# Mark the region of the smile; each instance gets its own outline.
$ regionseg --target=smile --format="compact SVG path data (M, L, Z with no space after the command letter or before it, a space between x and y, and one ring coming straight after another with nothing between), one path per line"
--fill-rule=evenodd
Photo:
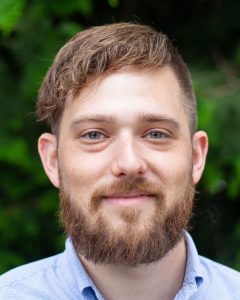
M104 198L104 200L108 203L115 205L127 207L132 206L141 205L149 202L154 196L153 194L141 192L132 192L128 193L118 193L110 195Z

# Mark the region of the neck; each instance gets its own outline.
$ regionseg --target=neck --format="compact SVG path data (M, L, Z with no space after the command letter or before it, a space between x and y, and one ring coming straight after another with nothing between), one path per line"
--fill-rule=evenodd
M128 299L130 300L153 299L153 300L157 299L168 300L173 299L181 287L184 279L186 260L186 247L183 237L175 248L170 251L166 256L159 261L148 265L143 265L136 267L130 267L118 265L97 265L92 263L81 257L81 260L93 281L105 299L110 300Z

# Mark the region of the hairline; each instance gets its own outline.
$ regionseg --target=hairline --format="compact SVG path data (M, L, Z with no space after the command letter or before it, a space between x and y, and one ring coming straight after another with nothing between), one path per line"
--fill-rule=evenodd
M188 107L189 107L189 101L195 101L195 99L188 99L189 97L182 84L176 71L171 63L167 63L159 67L150 67L146 69L139 68L135 65L128 65L116 70L110 69L105 70L103 73L99 74L95 77L94 77L83 85L80 89L75 91L69 90L66 97L63 105L62 110L58 117L56 122L52 122L51 126L51 132L58 137L60 133L61 122L67 101L74 101L81 93L84 89L93 85L98 81L102 82L101 81L112 74L125 70L136 73L141 72L158 71L166 67L168 67L173 73L178 83L180 91L180 100L183 105L184 111L188 120L189 131L192 138L197 129L195 125L194 127L192 118L193 114ZM196 115L197 117L197 110Z

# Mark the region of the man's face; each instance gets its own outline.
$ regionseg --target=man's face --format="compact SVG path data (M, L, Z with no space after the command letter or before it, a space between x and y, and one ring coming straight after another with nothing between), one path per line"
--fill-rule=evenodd
M195 165L199 164L198 152L193 149L188 120L183 104L183 97L177 80L170 68L166 67L158 71L138 72L128 69L116 72L98 81L86 88L74 99L68 99L62 118L59 133L57 158L59 181L55 185L61 187L62 219L67 231L72 237L75 247L80 254L97 263L119 263L133 265L155 261L161 258L179 241L191 215L194 186L199 179L201 171Z

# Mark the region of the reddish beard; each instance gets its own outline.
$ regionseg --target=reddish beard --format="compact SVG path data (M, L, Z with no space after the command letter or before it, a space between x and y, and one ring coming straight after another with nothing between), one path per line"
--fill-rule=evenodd
M173 203L168 209L166 206L167 200L161 186L157 184L148 182L142 178L138 178L132 181L123 180L108 186L103 186L96 190L91 198L88 214L81 209L81 200L72 199L70 194L67 193L61 179L60 197L61 201L60 212L61 220L66 232L71 238L75 249L77 253L96 264L120 264L130 266L137 266L141 264L147 264L158 261L177 245L183 235L183 229L186 229L190 218L192 214L192 208L195 189L190 178L177 199L170 199ZM125 223L125 228L113 229L109 221L100 213L101 205L106 196L116 193L127 193L133 190L146 193L154 197L155 209L154 213L151 219L143 229L139 229L139 223L140 213L137 208L124 208L121 213L121 218Z

